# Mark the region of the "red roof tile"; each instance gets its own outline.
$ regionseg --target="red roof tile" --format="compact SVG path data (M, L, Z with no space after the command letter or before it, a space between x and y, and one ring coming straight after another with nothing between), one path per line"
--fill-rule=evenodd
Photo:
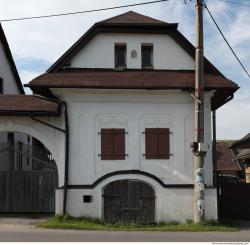
M217 171L225 171L223 172L230 171L241 171L240 165L239 165L237 161L234 160L235 156L232 150L230 149L228 144L223 142L217 142L216 144L216 148L217 166Z
M60 109L59 104L51 101L45 100L45 99L30 95L0 95L0 115L4 116L5 115L17 115L23 116L27 115L42 116L55 116L59 115Z
M143 89L183 89L194 88L195 80L195 76L194 71L182 71L160 70L153 70L149 71L141 70L125 70L121 71L105 69L94 69L91 71L87 69L73 69L65 72L46 73L36 78L29 83L27 87L45 87L52 88L56 87L67 88L120 88ZM205 74L205 88L208 89L227 88L232 89L237 89L238 87L235 83L227 79L222 76L210 74Z
M154 24L158 25L160 24L169 25L169 23L152 18L148 16L147 16L131 11L124 13L102 21L97 23L114 24Z

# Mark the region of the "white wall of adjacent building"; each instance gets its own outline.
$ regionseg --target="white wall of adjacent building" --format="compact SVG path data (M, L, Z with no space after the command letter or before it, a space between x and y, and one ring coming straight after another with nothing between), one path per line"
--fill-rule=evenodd
M20 92L15 77L8 59L5 53L4 48L4 47L1 41L0 42L0 78L2 79L3 93L4 94L20 94ZM28 140L28 136L20 132L13 132L13 137L14 143L15 145L18 141L24 144L28 144L32 142ZM0 144L2 144L2 148L5 148L5 143L7 146L8 142L8 132L0 132ZM2 156L1 160L4 161L8 162L9 160L9 155L5 153L6 154L2 154ZM25 160L24 162L24 168L25 166ZM1 169L1 163L0 165L0 171Z
M15 78L8 60L5 54L3 45L0 40L0 76L3 80L3 94L18 94L20 93L18 87L16 83Z

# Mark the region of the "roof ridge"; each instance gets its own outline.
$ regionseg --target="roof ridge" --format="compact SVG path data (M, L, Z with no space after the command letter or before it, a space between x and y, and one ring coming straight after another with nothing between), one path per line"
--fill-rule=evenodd
M165 24L169 25L171 24L164 21L148 16L142 14L134 11L128 11L126 12L125 12L121 14L111 17L107 19L105 19L99 22L97 22L97 24L104 23L108 23L113 20L120 19L121 17L125 17L130 15L131 18L131 16L133 17L137 17L144 18L144 20L147 19L147 20L151 20L152 22L153 23L158 24L162 23L160 24ZM126 23L125 20L124 23ZM112 23L114 23L113 21Z

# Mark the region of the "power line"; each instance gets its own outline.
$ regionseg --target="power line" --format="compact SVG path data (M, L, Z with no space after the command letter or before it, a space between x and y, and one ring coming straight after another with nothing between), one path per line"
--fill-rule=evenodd
M214 18L210 11L205 3L206 2L203 2L204 6L211 18L218 30L222 36L224 40L237 60L249 78L250 78L250 75L247 70L242 63L229 43L224 35L221 30Z
M217 0L219 1L227 3L232 4L243 6L250 7L250 5L248 4L236 2L234 2L226 0Z
M47 18L63 16L80 14L96 12L104 11L109 10L124 8L138 6L151 4L163 2L168 1L170 0L155 0L157 1L144 2L127 5L123 5L119 6L110 7L98 9L88 10L82 11L72 12L57 14L45 15L37 16L25 17L8 19L4 19L0 20L0 22L4 22L19 21L35 19Z

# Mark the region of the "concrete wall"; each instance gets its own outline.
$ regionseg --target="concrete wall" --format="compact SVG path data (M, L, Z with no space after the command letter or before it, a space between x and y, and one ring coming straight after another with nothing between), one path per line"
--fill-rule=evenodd
M98 34L81 50L72 58L71 63L71 67L84 68L114 68L114 48L116 43L127 43L127 69L141 69L141 44L153 44L153 65L154 69L162 69L179 70L183 69L190 70L195 70L195 65L194 60L168 35L144 34ZM131 58L131 50L136 50L137 54L137 58Z

